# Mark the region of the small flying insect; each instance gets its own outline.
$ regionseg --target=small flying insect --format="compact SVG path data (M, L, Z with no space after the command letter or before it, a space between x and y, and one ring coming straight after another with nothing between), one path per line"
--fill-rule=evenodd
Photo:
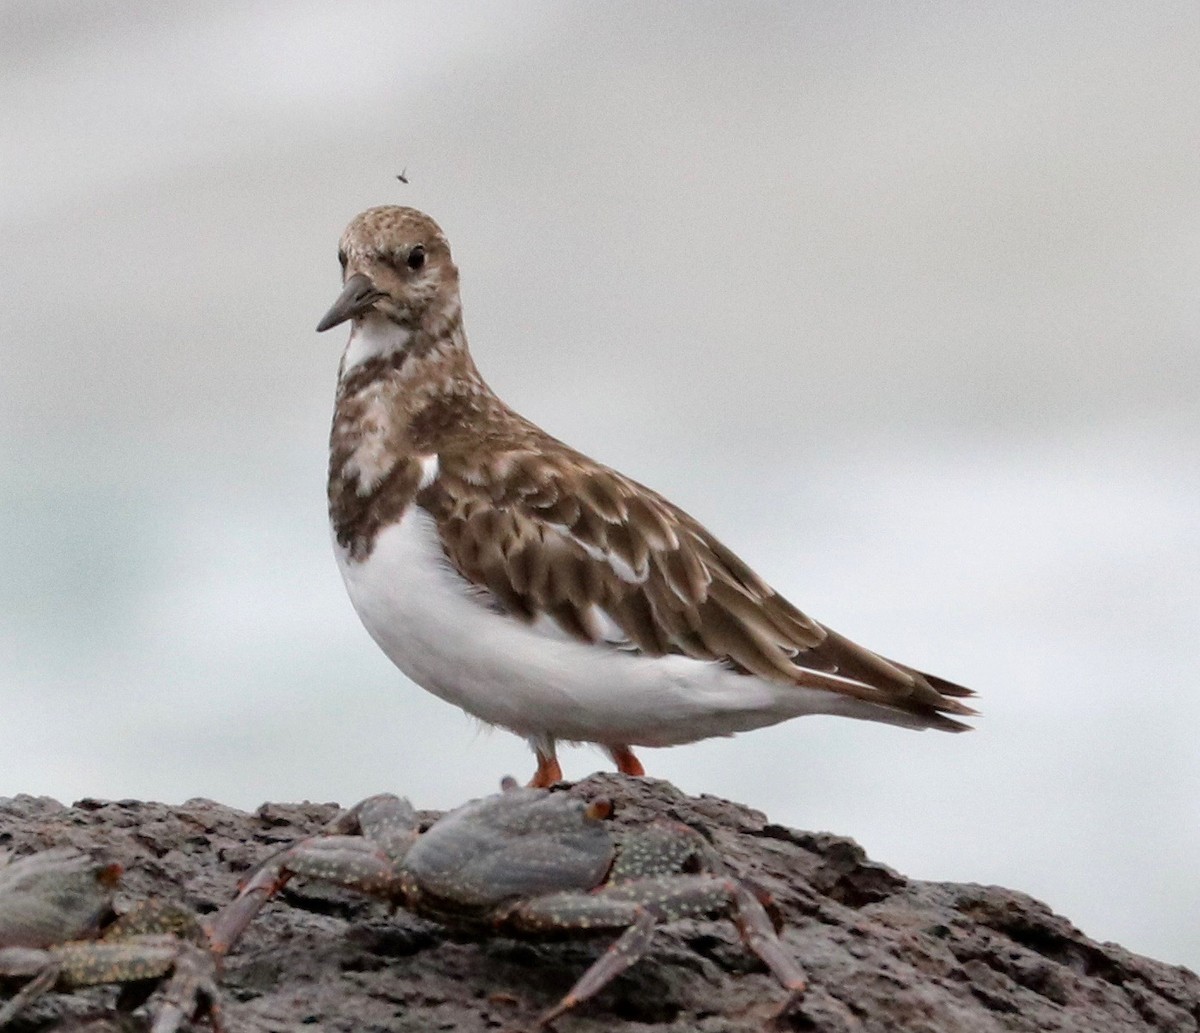
M409 183L406 173L408 172L406 166L402 171L402 172L396 175L396 178L401 182L405 184Z

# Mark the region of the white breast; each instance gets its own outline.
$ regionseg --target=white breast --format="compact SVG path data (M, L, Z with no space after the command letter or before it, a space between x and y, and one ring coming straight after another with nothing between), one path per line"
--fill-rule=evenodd
M401 671L424 688L482 720L527 736L616 744L666 746L758 727L805 713L849 713L857 702L834 693L771 682L737 673L719 664L678 656L648 657L604 645L591 645L556 634L543 623L531 625L488 608L486 596L460 576L446 561L432 517L412 504L400 522L381 531L370 556L363 563L350 560L346 551L336 546L339 566L353 604L369 633Z

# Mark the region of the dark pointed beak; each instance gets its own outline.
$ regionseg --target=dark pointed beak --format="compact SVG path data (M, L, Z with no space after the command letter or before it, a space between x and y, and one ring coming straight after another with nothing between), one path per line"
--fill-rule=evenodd
M376 288L371 279L365 273L355 273L346 280L343 291L315 328L319 332L323 332L363 313L372 307L384 294Z

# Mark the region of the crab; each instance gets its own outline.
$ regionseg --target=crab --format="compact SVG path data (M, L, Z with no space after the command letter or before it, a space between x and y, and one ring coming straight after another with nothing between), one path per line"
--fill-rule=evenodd
M589 801L539 788L518 788L512 779L504 779L501 793L469 802L443 816L421 834L417 814L408 801L390 794L372 796L337 816L325 832L300 841L271 856L247 877L234 901L219 914L211 929L212 947L219 954L229 951L263 905L294 876L326 881L367 894L459 931L525 938L545 938L620 932L614 942L585 972L560 1001L537 1017L539 1030L596 993L646 954L658 925L687 917L732 917L744 942L767 966L789 994L776 1014L785 1014L806 992L804 972L786 949L768 912L769 896L732 876L701 834L682 824L659 822L616 837L605 822L614 809L607 797Z
M169 977L152 1026L153 1033L173 1033L199 1009L207 1009L213 1029L220 1030L215 972L217 959L208 948L207 934L194 914L178 905L149 899L117 918L111 906L122 871L120 865L100 862L72 848L57 848L14 860L0 853L0 982L27 980L0 1010L0 1027L6 1026L40 996L51 989L67 990L110 983L135 984L125 988L122 1002L134 1007L148 996L147 983Z

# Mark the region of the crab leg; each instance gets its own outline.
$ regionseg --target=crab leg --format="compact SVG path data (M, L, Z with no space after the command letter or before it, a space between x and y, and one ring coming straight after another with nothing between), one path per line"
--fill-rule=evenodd
M176 1033L180 1026L196 1013L198 1003L203 1002L206 1007L209 1024L215 1033L223 1033L224 1026L220 1003L220 995L215 978L215 954L194 946L189 950L183 950L175 957L173 974L164 991L164 998L155 1015L150 1033Z
M209 924L208 931L212 952L219 958L229 953L253 919L269 899L279 892L291 877L291 873L275 865L267 864L255 871L249 880L242 885L233 901L220 910Z
M315 836L284 850L258 868L240 890L237 897L218 913L208 929L213 952L220 956L227 954L262 907L294 876L308 877L340 885L385 899L392 898L395 880L392 859L375 844L359 836Z
M729 915L734 919L744 942L766 965L790 994L779 1013L786 1012L806 991L806 976L781 943L763 906L749 890L733 878L709 874L657 876L610 885L585 895L570 893L551 894L517 906L506 921L530 933L625 928L623 933L580 979L559 1003L538 1019L541 1027L602 989L612 979L637 961L649 948L655 924L690 917Z
M272 855L241 885L237 897L218 913L207 929L212 950L219 957L228 953L261 908L294 876L308 877L336 884L391 901L399 894L393 859L403 855L417 836L417 817L409 801L387 793L370 797L336 816L327 827L328 832L308 837Z
M650 911L638 906L635 920L607 949L601 957L591 965L557 1004L543 1013L536 1021L535 1028L543 1028L580 1003L592 997L617 976L635 964L649 948L655 932L656 918Z
M768 967L783 987L790 992L775 1014L781 1016L786 1014L804 997L807 987L805 974L799 965L784 948L762 903L746 886L735 880L726 880L730 892L734 921L744 942Z
M60 975L60 968L56 965L44 965L45 952L41 950L21 948L12 948L0 952L5 959L15 961L19 951L29 955L30 960L36 962L36 967L32 970L39 973L21 988L0 1010L0 1027L6 1026L32 1002L54 987Z
M0 1027L6 1025L38 997L57 986L64 989L99 985L112 982L132 982L159 978L174 970L168 985L166 1004L154 1020L153 1033L173 1033L197 1011L197 998L203 998L208 1007L214 1030L221 1030L218 1007L219 992L215 980L215 961L208 951L167 934L148 934L114 942L77 942L46 950L13 949L0 952L10 967L18 961L25 961L31 970L35 964L37 973L0 1011ZM19 957L16 951L23 951L25 956Z

